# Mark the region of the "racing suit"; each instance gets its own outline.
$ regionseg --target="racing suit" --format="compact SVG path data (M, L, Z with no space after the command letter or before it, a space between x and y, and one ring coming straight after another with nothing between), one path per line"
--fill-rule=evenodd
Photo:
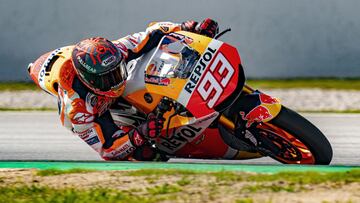
M96 151L104 160L126 160L133 159L134 150L140 150L144 144L144 139L135 133L131 133L132 129L125 127L119 126L115 124L109 110L110 107L117 99L93 94L78 78L71 62L68 59L61 67L57 78L58 84L56 91L58 99L58 103L60 118L62 124L76 134ZM164 34L182 30L181 24L176 24L168 22L161 22L159 23L151 23L145 32L136 33L114 41L113 42L119 49L125 58L126 62L137 58L149 51L157 45ZM62 52L61 48L56 52L48 53L39 58L29 69L30 74L35 82L46 91L50 93L45 87L47 85L42 85L41 72L42 69L51 69L51 62L56 54ZM154 152L150 152L151 155L140 155L134 158L141 160L147 160L154 159Z

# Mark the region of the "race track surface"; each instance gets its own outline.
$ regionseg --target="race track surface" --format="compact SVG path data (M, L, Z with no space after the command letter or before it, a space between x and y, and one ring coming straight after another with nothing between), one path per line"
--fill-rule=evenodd
M94 161L101 160L97 154L85 143L61 126L56 112L0 112L0 160L85 160ZM360 114L303 114L312 122L326 135L333 147L334 155L331 165L360 165ZM172 159L171 162L192 162L200 163L255 164L277 164L277 162L267 158L261 158L263 159L237 161L217 160Z

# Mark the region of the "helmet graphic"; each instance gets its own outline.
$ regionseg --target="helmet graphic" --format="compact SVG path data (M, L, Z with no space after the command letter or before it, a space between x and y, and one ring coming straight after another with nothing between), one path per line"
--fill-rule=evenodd
M111 97L118 97L124 92L127 75L126 66L122 55L116 46L110 41L104 38L98 37L94 38L91 38L80 41L74 48L72 55L72 60L79 79L91 90L96 94Z

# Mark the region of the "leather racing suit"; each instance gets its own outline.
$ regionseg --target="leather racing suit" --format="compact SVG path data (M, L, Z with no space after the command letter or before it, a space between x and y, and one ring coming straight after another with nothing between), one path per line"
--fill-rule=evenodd
M96 95L87 89L78 78L71 62L69 54L74 46L70 46L57 49L42 56L33 63L29 65L29 72L32 78L42 89L58 98L58 105L60 118L62 125L69 129L77 135L97 152L106 160L126 160L133 159L134 152L142 147L142 140L138 137L131 137L130 128L115 124L109 110L110 107L117 99ZM168 22L161 22L159 23L151 23L145 32L141 32L126 36L113 42L119 49L128 62L141 56L156 46L164 34L181 30L181 24L176 24ZM134 157L139 160L148 160L150 157L138 157ZM151 154L151 159L155 158Z

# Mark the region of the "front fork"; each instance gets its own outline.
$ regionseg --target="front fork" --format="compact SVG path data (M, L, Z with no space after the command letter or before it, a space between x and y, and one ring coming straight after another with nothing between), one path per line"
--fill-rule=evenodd
M253 89L247 85L244 85L242 92L242 96L240 96L231 108L231 111L239 113L244 121L248 123L246 127L250 127L254 123L268 122L277 116L281 110L281 104L279 99L265 94ZM223 114L222 114L218 122L229 130L235 130L235 125L233 121Z
M281 109L281 104L279 99L270 96L253 89L245 84L241 95L234 103L227 112L222 114L218 121L221 125L231 132L236 133L232 135L246 141L245 134L247 130L250 130L250 126L254 131L253 127L260 123L265 123L270 121L278 115ZM240 151L238 159L242 159L257 158L261 157L267 153L250 152L244 151ZM236 113L241 121L241 125L239 127L239 123L235 123L234 116ZM257 144L253 145L260 150L261 146L256 146ZM236 147L231 143L227 143L231 146ZM272 145L269 142L268 145Z
M229 130L233 131L235 129L235 125L233 121L229 119L223 114L220 117L220 118L218 122L223 125L223 126ZM245 84L242 91L243 94L250 94L255 91L252 88Z

